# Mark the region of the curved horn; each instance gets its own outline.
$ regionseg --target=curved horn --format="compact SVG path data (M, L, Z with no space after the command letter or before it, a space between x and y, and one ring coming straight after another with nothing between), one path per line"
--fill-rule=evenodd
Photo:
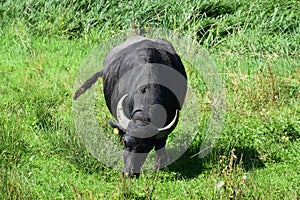
M121 126L125 129L127 129L128 125L130 121L131 120L127 118L124 113L123 108L123 103L124 99L129 95L127 94L125 94L119 101L117 105L117 118Z
M176 120L178 117L178 110L176 110L175 116L171 122L171 123L166 126L162 128L159 128L156 130L160 131L164 131L169 129L175 124Z

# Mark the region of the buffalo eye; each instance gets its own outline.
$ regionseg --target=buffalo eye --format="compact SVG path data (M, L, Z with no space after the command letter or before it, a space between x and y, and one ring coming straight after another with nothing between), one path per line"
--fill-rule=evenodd
M130 150L132 150L134 143L134 138L131 137L127 135L124 135L124 147Z
M147 87L143 87L142 89L141 87L141 93L146 93Z

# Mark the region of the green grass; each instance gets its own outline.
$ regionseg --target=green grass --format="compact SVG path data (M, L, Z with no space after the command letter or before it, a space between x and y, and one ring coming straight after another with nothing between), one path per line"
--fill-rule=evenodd
M300 9L297 1L259 1L251 3L246 1L158 1L138 3L121 1L84 1L80 3L73 1L13 1L7 0L0 3L0 135L0 199L174 199L300 199L300 50ZM72 112L73 86L78 72L87 57L98 43L132 26L132 18L136 27L159 27L175 30L190 36L206 48L215 62L224 82L227 104L226 122L221 135L210 154L202 159L190 156L198 152L203 136L199 128L196 137L189 150L179 160L159 172L143 174L139 179L122 179L120 173L102 164L87 151L76 134ZM203 87L201 78L189 71L189 79L192 86L199 90ZM103 127L107 126L107 118L98 120ZM99 93L99 99L99 107L103 106L103 98ZM110 118L109 113L104 113L105 117Z

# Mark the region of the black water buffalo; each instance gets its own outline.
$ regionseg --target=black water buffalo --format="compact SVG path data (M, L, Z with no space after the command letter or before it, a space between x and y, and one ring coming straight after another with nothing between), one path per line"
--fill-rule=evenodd
M180 58L175 51L171 43L167 41L159 39L151 39L140 36L134 36L112 49L105 57L103 71L97 72L78 89L73 97L76 99L96 82L99 77L103 77L103 86L106 103L111 113L117 121L109 121L110 126L117 129L124 143L124 164L123 175L131 177L135 175L138 176L142 166L149 152L154 148L156 152L155 170L164 166L168 163L168 158L165 149L166 142L168 135L176 126L178 122L179 112L183 104L187 89L187 81L185 69Z

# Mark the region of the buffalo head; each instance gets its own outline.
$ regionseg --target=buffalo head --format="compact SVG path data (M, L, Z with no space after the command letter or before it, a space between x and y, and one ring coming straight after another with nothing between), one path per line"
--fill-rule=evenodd
M120 137L124 144L124 156L123 154L124 163L123 176L128 177L139 176L142 166L149 152L154 148L155 148L157 154L157 158L155 164L155 168L157 169L167 164L167 156L164 148L166 141L167 136L175 127L178 121L178 111L177 109L171 122L165 126L164 125L167 119L167 114L164 108L159 105L143 106L139 109L134 110L129 119L125 114L123 107L123 102L125 98L128 98L128 94L125 94L119 101L117 105L117 118L118 122L109 121L109 124L113 127Z

